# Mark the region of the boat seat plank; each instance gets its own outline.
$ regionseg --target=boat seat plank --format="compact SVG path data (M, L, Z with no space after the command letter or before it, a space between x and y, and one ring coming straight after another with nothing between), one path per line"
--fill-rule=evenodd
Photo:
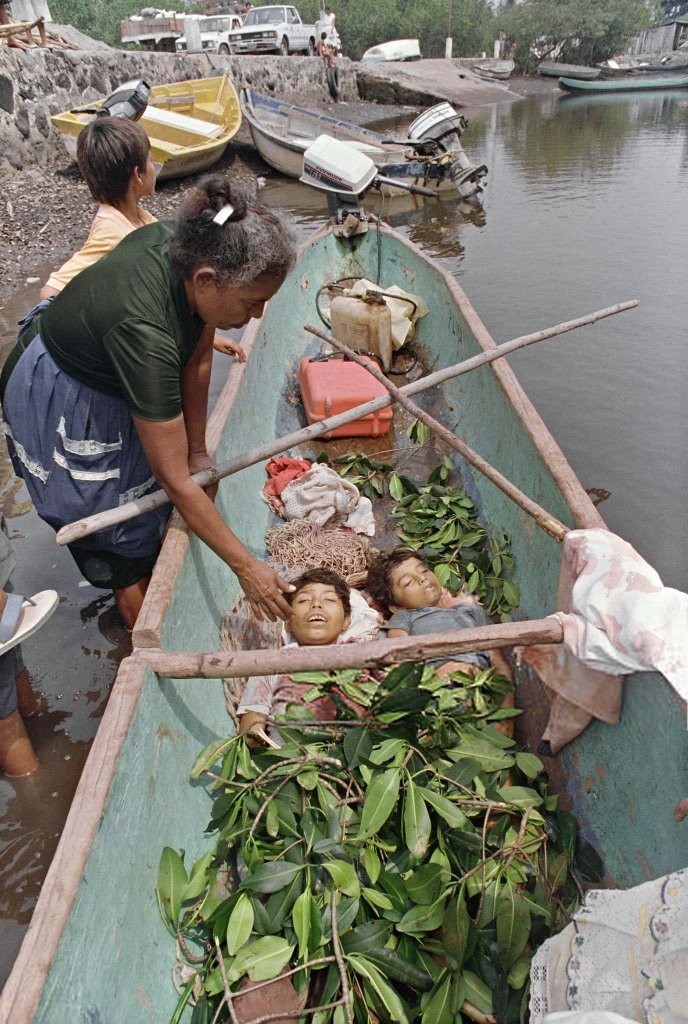
M166 125L186 131L209 139L218 137L224 130L222 125L213 124L181 113L149 106L144 114L144 118L157 124Z

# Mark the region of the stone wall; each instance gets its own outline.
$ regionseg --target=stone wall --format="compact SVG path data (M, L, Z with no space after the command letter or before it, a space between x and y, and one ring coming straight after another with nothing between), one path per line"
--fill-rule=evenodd
M3 47L0 51L0 175L6 175L34 164L46 165L62 153L62 143L50 120L51 115L106 96L122 82L143 76L151 85L214 76L227 71L236 86L249 85L260 91L305 105L310 102L320 106L329 100L322 62L316 58L266 56L256 57L231 57L197 54L181 55L161 53L110 50L93 52L33 50L26 54ZM342 59L340 73L343 100L358 100L354 66L348 59ZM332 113L338 108L332 103Z

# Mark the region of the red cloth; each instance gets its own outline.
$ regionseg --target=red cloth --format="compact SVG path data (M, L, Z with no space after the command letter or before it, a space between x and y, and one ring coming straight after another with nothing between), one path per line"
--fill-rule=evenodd
M281 456L270 459L266 466L266 471L271 479L264 485L263 494L267 497L278 497L289 483L303 475L311 469L311 463L307 460Z

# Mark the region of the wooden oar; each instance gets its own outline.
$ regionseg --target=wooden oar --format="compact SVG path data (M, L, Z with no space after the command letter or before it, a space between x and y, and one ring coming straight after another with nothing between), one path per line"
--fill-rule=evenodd
M316 439L343 425L378 411L392 403L391 396L385 395L376 399L287 435L259 446L250 451L209 469L194 474L193 479L199 486L206 487L259 462L264 461L293 447ZM630 300L510 341L452 366L435 372L405 386L400 390L405 396L416 394L485 365L527 346L544 341L637 306L639 300ZM164 491L158 490L139 499L76 521L61 528L55 537L59 545L69 544L98 531L114 526L166 504L170 500Z
M570 528L557 519L525 494L463 441L454 435L450 430L408 398L393 384L384 375L375 363L354 351L330 334L325 333L314 327L306 325L305 330L331 345L365 369L386 388L396 401L423 423L446 444L462 456L522 509L530 515L540 527L557 541L562 542Z
M258 676L282 673L290 675L297 672L362 668L376 668L516 645L559 644L563 642L563 628L556 617L538 620L499 624L470 629L455 630L431 635L380 640L351 644L209 653L173 652L136 648L134 655L142 659L159 675L171 678L225 678Z

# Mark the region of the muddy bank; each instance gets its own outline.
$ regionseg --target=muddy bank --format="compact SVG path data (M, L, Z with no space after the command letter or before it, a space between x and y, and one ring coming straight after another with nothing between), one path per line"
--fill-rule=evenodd
M38 289L37 277L43 283L51 269L56 268L84 242L96 207L75 165L60 143L49 166L35 166L5 176L0 201L0 312L15 291L25 292L28 300ZM264 180L281 177L264 163L253 146L247 126L243 125L225 154L212 170L223 173L253 189ZM144 205L158 219L174 217L180 201L196 180L193 176L158 184L155 196L145 200ZM385 107L374 104L341 102L336 109L342 117L360 124L376 122L386 117L413 116L417 107ZM334 106L323 102L321 109L330 113Z

